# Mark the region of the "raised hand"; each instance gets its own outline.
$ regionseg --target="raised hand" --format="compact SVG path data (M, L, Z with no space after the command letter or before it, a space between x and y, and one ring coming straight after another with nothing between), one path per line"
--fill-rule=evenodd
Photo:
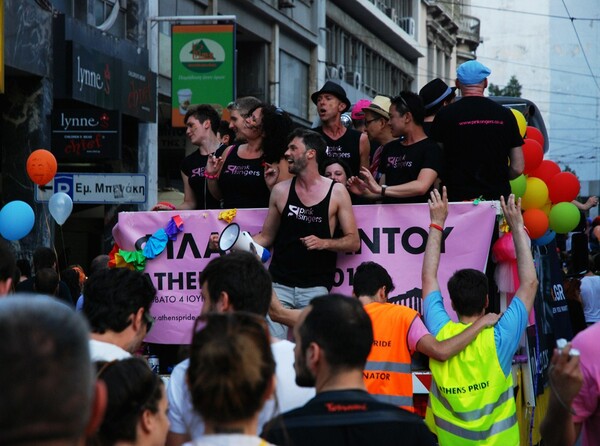
M428 201L430 212L431 223L438 225L443 227L448 214L448 204L446 187L444 186L442 190L442 196L436 188L430 194L430 198Z

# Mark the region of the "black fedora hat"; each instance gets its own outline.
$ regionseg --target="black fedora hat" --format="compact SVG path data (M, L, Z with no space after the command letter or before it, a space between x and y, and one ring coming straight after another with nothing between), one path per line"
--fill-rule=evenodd
M351 107L351 103L347 97L345 91L342 86L336 83L331 81L327 81L319 91L314 92L311 96L312 101L316 106L318 95L326 93L333 94L346 105L345 111Z
M439 78L435 78L424 86L422 88L419 92L419 95L422 99L426 110L431 108L438 104L455 91L457 87L449 87L444 81Z

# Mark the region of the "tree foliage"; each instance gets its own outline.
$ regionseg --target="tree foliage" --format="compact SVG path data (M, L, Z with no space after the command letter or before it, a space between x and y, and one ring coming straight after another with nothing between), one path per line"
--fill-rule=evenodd
M506 86L502 88L494 84L490 83L488 89L490 95L495 96L521 97L521 92L522 86L519 82L515 75L512 75Z

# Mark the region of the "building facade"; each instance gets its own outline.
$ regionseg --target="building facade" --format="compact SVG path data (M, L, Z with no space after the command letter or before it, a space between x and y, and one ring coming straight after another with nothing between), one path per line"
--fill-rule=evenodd
M89 264L89 260L111 246L110 231L120 210L149 210L169 188L181 189L179 166L182 158L193 149L186 140L184 129L171 126L171 25L192 23L207 16L235 16L236 68L235 96L253 96L288 110L297 125L310 127L317 114L309 96L329 79L344 86L351 102L381 94L393 96L404 90L416 91L435 76L452 83L456 63L474 57L479 38L478 22L466 15L465 1L405 0L200 0L100 0L76 1L2 0L5 23L4 43L5 91L0 97L2 105L2 204L18 199L31 203L37 218L32 234L15 243L15 249L28 258L36 246L55 244L64 263ZM146 175L144 202L120 202L118 196L104 203L74 202L73 214L61 228L54 226L45 199L52 192L37 191L24 169L28 155L37 148L49 148L59 160L59 173ZM113 136L100 148L77 155L72 142L84 132L66 135L60 124L76 118L109 119Z

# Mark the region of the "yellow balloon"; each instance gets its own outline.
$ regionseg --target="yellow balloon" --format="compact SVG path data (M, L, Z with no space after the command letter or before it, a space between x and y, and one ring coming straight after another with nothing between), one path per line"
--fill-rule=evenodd
M548 200L540 209L549 217L552 206L552 204L550 200Z
M548 200L548 189L544 181L538 178L532 177L527 178L526 191L522 197L522 209L526 210L536 208L542 208Z
M521 137L524 137L526 133L527 127L527 122L523 114L519 111L511 108L510 110L514 115L517 121L518 126Z

